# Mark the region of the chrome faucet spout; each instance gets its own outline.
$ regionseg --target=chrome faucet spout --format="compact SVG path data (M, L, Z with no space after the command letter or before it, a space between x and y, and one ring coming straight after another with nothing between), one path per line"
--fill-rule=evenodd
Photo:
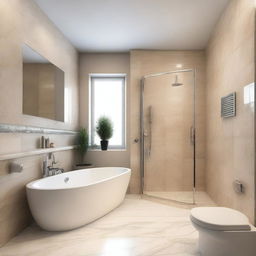
M52 168L55 164L59 163L55 160L55 156L54 153L50 153L49 155L49 159L52 159L51 166Z
M43 161L43 177L46 177L55 175L60 174L64 172L64 169L60 168L57 168L53 166L58 163L55 159L55 157L53 153L49 153L51 154L47 155L46 160ZM48 165L48 160L52 160L50 165Z

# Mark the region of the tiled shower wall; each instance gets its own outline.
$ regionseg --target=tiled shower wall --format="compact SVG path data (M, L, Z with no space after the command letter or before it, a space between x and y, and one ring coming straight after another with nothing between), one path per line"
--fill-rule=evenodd
M23 125L30 125L48 128L63 129L73 130L78 128L78 83L77 74L78 58L76 50L64 37L42 12L34 2L30 0L9 0L7 1L0 1L0 89L0 123L5 123ZM27 44L65 72L65 85L66 91L70 104L67 108L67 121L64 123L22 114L22 46L23 42ZM14 161L25 165L22 173L9 174L9 165L10 161L0 161L0 246L7 242L7 241L30 223L32 219L29 212L26 200L25 191L25 184L34 179L41 177L41 167L43 156L37 156L19 159ZM0 136L0 154L20 152L36 149L38 145L40 134L2 134ZM56 159L59 163L60 167L64 167L66 171L71 170L74 158L74 151L70 150L56 153ZM49 135L50 139L54 142L57 147L70 145L74 145L74 136L64 135Z
M249 87L245 87L254 82L255 71L254 58L254 53L255 43L254 39L255 21L255 1L249 0L232 0L226 9L218 23L209 43L207 50L207 86L206 90L207 94L207 110L206 121L207 133L206 178L207 192L217 204L234 208L239 210L246 214L254 223L254 211L255 199L254 194L255 186L254 179L255 175L254 170L254 102L247 101L243 96L248 96L247 93ZM220 117L220 103L221 97L233 92L236 92L237 98L237 113L235 117L224 119ZM238 194L234 192L232 182L238 178L245 187L244 194Z

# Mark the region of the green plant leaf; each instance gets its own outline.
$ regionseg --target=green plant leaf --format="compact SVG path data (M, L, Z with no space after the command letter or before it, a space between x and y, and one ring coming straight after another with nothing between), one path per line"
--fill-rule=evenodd
M88 133L86 128L82 128L79 130L78 139L78 150L80 151L81 155L83 155L87 152L88 148L89 138Z
M97 122L96 131L98 135L101 139L102 140L109 140L113 135L113 124L111 120L107 117L105 116L101 116L98 120Z

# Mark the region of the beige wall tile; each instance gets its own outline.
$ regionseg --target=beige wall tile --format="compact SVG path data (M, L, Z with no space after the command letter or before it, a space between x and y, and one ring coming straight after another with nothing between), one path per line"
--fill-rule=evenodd
M0 93L0 123L4 123L39 126L49 128L74 129L78 129L78 106L79 102L78 93L78 79L77 75L78 67L78 55L75 49L32 0L12 0L8 1L0 1ZM70 106L68 106L68 119L65 123L22 114L22 43L26 43L65 72L65 87L69 93ZM38 156L14 160L24 164L24 172L17 174L9 174L8 169L10 161L0 161L0 246L6 242L32 221L26 201L25 190L25 184L32 180L41 177L41 166L43 156ZM22 152L38 148L40 135L38 134L0 134L0 154ZM72 170L74 151L67 151L56 153L56 158L59 162L60 167L64 167L66 171ZM50 139L54 142L56 146L74 145L74 136L49 135Z
M207 138L206 149L207 153L206 162L206 177L207 191L211 197L217 204L237 209L243 212L254 222L254 192L255 188L254 179L254 113L252 107L248 105L244 105L243 99L244 95L244 86L254 82L254 71L255 67L254 62L254 20L255 12L254 1L248 0L232 0L227 7L218 23L209 43L207 51L207 109L206 130ZM236 117L225 119L220 118L220 101L221 97L235 91L237 94L237 113ZM245 193L241 195L235 193L232 187L232 183L235 179L239 179L245 186Z

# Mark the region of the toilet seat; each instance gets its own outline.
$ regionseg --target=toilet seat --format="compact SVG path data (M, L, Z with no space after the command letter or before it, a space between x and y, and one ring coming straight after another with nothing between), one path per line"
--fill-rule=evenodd
M250 224L248 218L243 214L238 211L229 208L223 207L198 207L191 210L191 216L190 214L191 221L205 229L220 231L234 231L247 230L251 230Z

